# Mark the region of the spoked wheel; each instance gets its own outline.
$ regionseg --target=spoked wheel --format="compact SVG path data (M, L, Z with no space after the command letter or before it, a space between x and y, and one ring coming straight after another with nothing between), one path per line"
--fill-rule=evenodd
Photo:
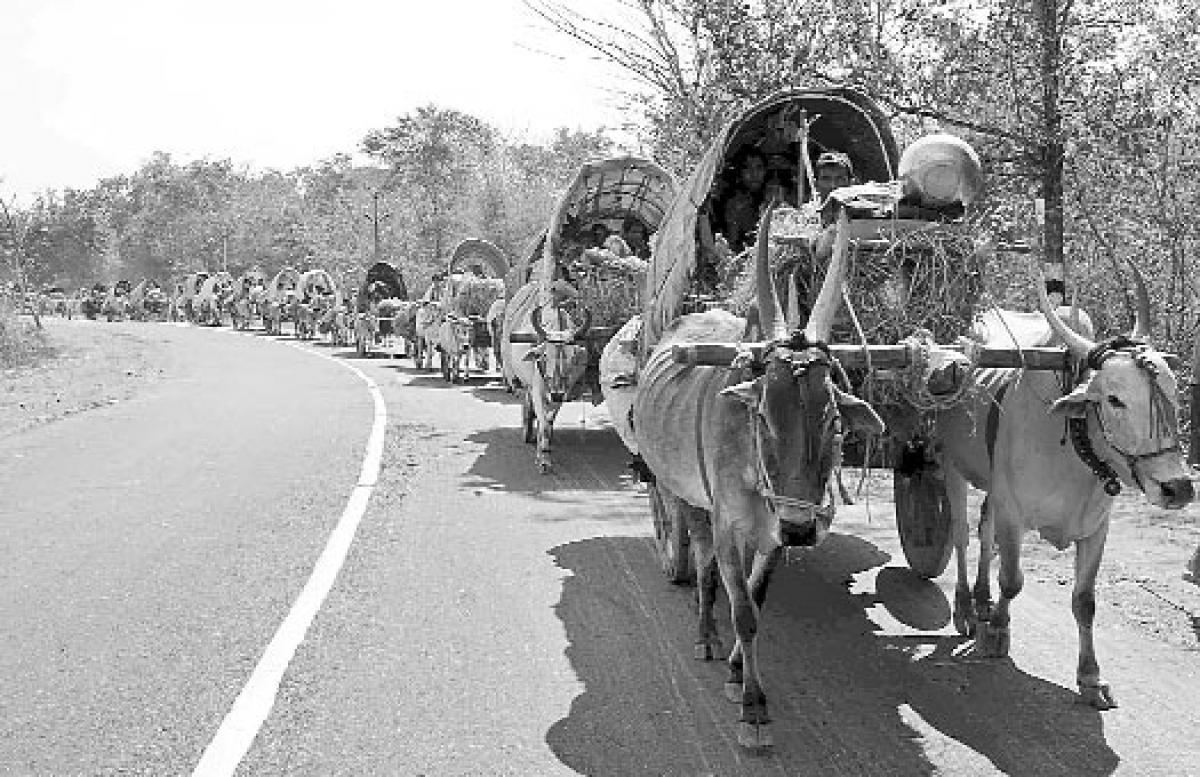
M661 567L669 582L676 585L687 585L693 581L694 573L690 550L690 539L682 514L677 505L670 505L655 484L648 484L648 492L655 533L655 541Z
M953 540L950 502L940 467L928 454L926 441L918 438L905 444L894 472L893 481L897 527L903 552L910 568L922 577L933 579L941 575L947 567L953 548Z

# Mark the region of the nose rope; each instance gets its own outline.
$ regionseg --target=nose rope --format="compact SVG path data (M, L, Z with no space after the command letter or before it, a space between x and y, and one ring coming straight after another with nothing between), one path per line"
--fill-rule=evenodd
M765 423L756 409L751 412L752 437L754 441L758 480L758 489L772 512L777 512L779 506L788 507L805 512L804 521L809 522L822 518L832 522L836 512L836 506L832 500L828 504L816 503L810 500L791 497L777 493L766 465L762 445L760 427Z

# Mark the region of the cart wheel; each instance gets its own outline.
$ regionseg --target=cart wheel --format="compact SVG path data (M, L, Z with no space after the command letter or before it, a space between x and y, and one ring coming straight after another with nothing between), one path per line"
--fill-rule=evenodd
M906 471L897 468L894 472L894 492L897 526L903 552L910 568L922 577L933 579L941 575L947 567L953 547L950 503L943 480L934 465Z
M692 582L694 574L690 550L690 540L683 516L677 505L671 505L663 496L655 484L648 484L648 492L655 533L655 541L661 567L669 582L676 585L686 585Z

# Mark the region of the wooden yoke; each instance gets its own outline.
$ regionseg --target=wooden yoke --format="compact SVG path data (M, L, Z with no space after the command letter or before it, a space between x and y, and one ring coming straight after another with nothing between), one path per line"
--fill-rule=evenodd
M1069 355L1066 349L1060 347L992 348L953 344L937 347L964 353L973 357L977 367L1017 368L1066 371L1069 367ZM905 345L869 345L833 344L829 346L831 354L847 369L860 369L868 366L882 368L903 368L913 364L912 349ZM743 344L721 343L702 343L680 344L673 346L673 357L676 362L697 366L729 366L740 350L750 350L756 359L760 358L766 344L760 342Z

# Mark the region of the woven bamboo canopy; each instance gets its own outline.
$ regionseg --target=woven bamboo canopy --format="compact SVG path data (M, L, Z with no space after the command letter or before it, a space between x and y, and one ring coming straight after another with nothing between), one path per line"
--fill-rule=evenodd
M556 265L563 260L565 251L571 242L580 239L595 224L603 224L614 232L619 232L624 219L632 217L641 221L649 233L655 233L662 224L667 208L678 192L678 183L669 172L650 160L635 156L619 156L588 163L582 166L559 200L550 220L542 247L541 264L537 277L545 290L553 280Z
M321 294L333 294L337 304L341 303L342 295L331 273L322 268L316 268L305 271L301 276L297 289L303 299L309 299Z
M484 271L487 277L503 279L509 271L509 262L503 251L489 241L479 238L468 238L459 242L452 252L447 269L448 274L462 273L475 266Z
M796 180L803 180L804 153L812 163L822 151L840 151L848 155L860 182L885 182L894 180L900 155L886 116L870 98L853 88L825 89L792 89L780 91L754 104L722 129L666 212L655 241L650 271L647 276L644 344L655 344L664 328L679 315L685 297L691 287L697 260L697 222L702 211L709 207L716 183L739 153L751 146L773 159L790 159ZM808 148L802 150L797 130L802 122L807 125Z
M275 275L271 282L269 289L272 297L278 297L284 289L297 289L300 281L300 272L291 267L284 267Z
M394 265L385 261L380 261L375 263L368 269L364 280L358 291L356 306L357 312L365 312L370 308L369 289L376 283L382 284L387 290L385 298L404 300L408 300L408 291L402 275Z

